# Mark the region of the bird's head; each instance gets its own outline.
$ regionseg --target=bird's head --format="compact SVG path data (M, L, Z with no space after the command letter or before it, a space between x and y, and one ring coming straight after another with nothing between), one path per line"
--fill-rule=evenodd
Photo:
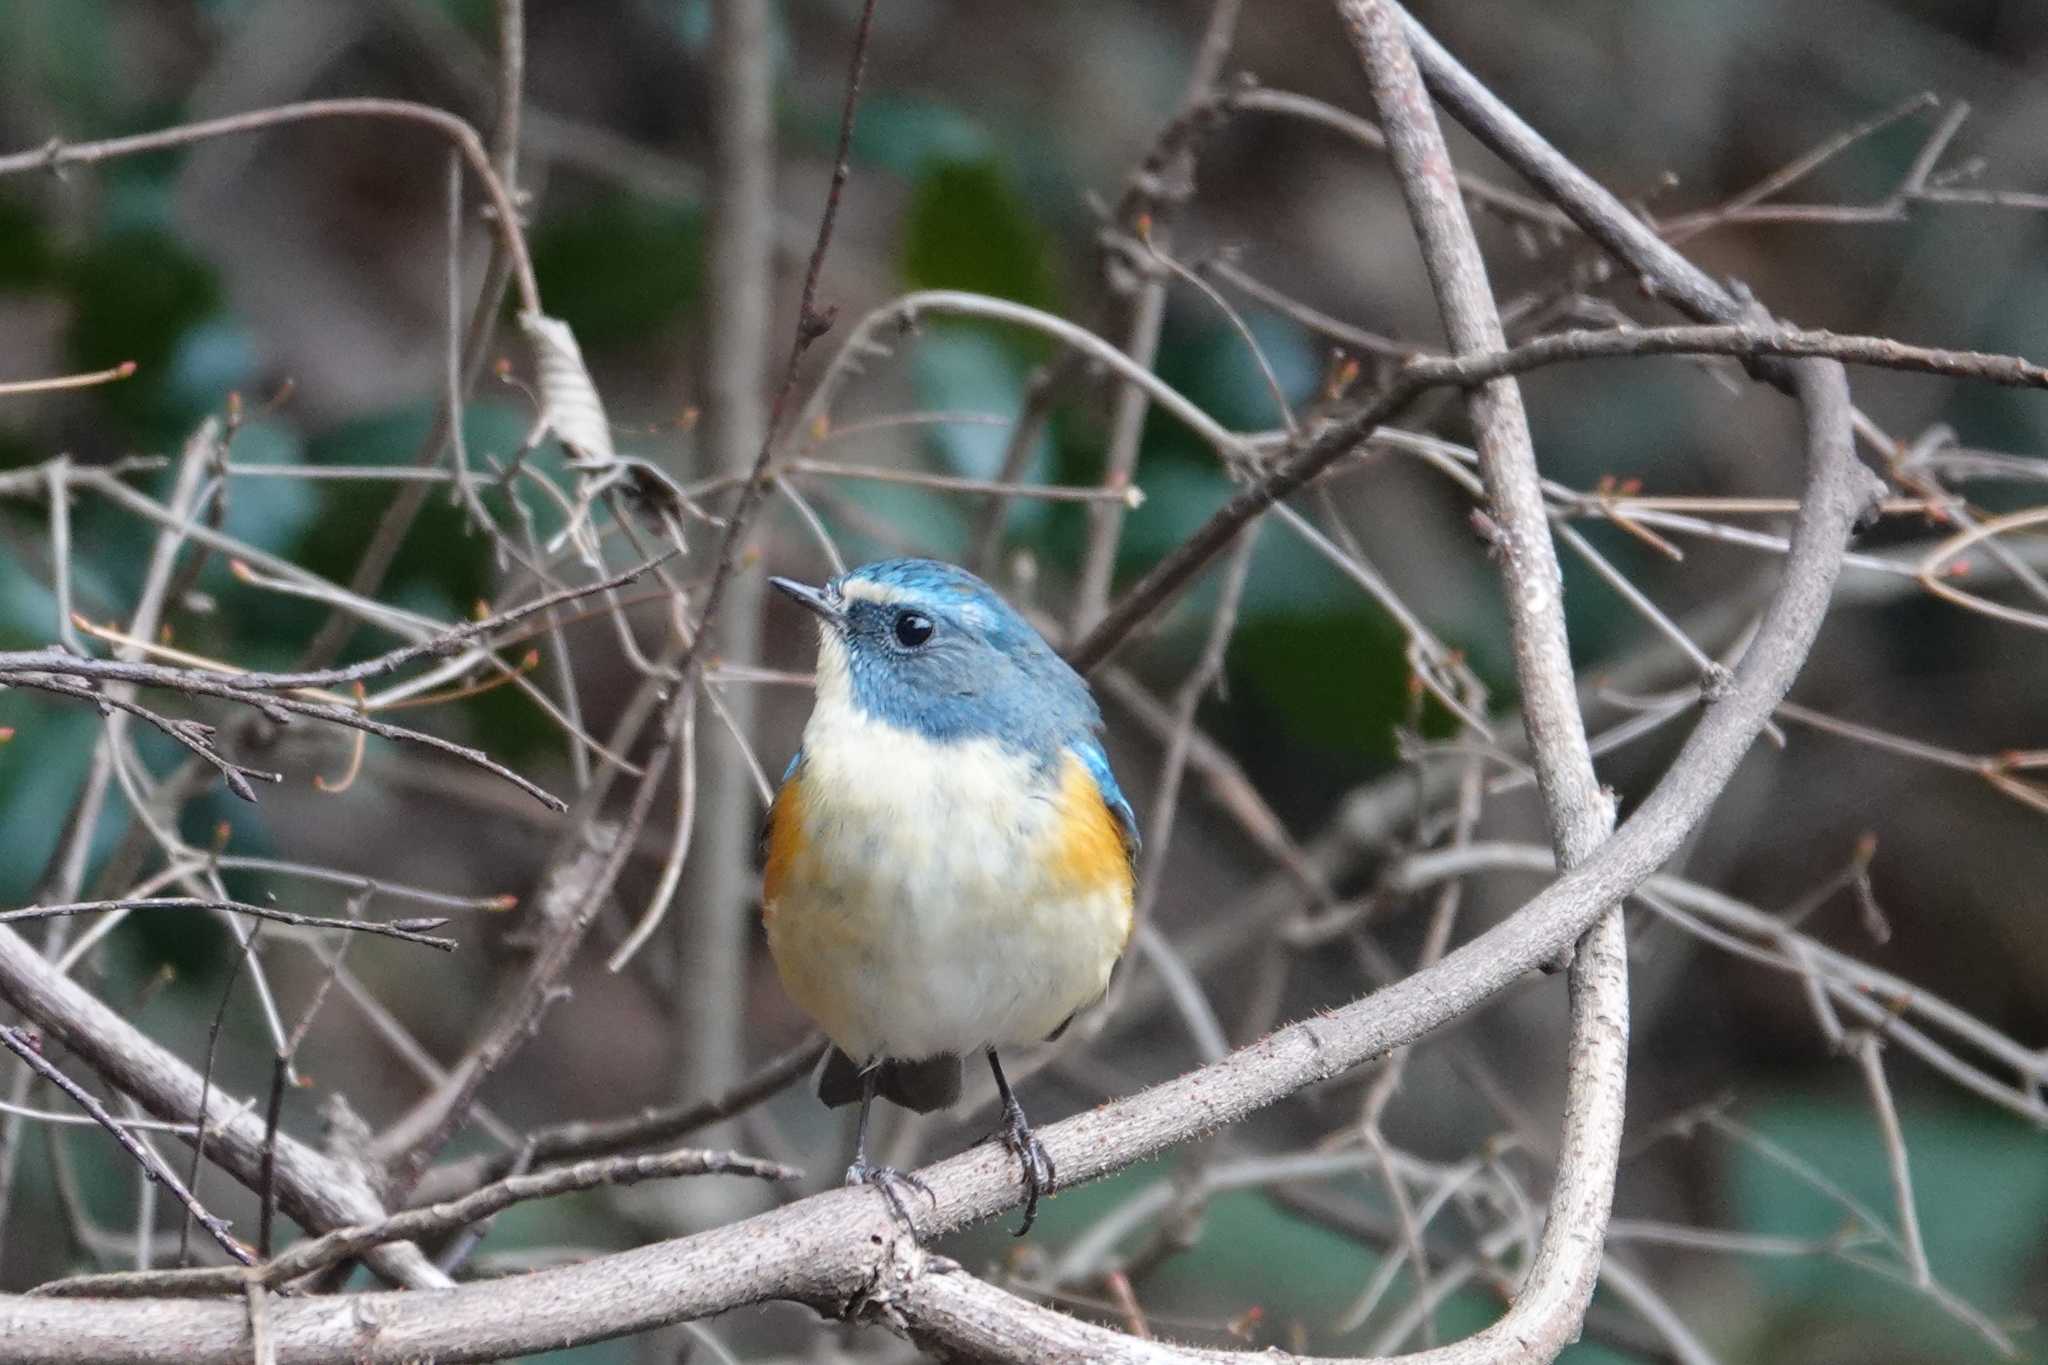
M962 568L927 559L891 559L857 567L817 588L779 577L769 582L819 617L818 706L847 707L862 720L882 722L938 741L988 737L1042 756L1100 725L1100 716L1084 682L1029 623L984 582Z

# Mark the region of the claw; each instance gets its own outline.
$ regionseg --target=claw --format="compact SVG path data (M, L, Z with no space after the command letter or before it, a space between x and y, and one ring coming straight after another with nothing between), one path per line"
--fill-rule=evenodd
M1003 1145L1019 1159L1026 1196L1023 1219L1013 1235L1020 1237L1027 1235L1034 1224L1040 1198L1054 1192L1056 1177L1055 1165L1050 1155L1032 1130L1020 1104L1011 1098L1005 1102L1000 1135Z
M919 1234L903 1194L905 1187L921 1194L936 1207L936 1196L927 1183L916 1175L887 1166L870 1166L863 1160L857 1160L847 1170L845 1182L848 1186L871 1185L879 1190L894 1215L915 1240Z

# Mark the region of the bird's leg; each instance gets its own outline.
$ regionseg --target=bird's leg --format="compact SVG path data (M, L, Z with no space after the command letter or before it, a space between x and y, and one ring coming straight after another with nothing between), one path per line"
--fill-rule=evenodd
M1019 1159L1026 1193L1026 1201L1022 1223L1014 1235L1021 1237L1029 1232L1034 1223L1040 1197L1053 1192L1056 1178L1053 1160L1033 1131L1021 1105L1010 1088L994 1047L989 1047L987 1055L1002 1103L1003 1112L999 1133L1004 1145Z
M917 1230L902 1194L902 1186L914 1189L936 1204L935 1196L927 1184L917 1176L888 1166L871 1166L867 1158L867 1151L870 1111L877 1094L879 1079L878 1068L871 1067L862 1074L862 1095L858 1121L855 1159L846 1172L845 1183L850 1186L873 1184L881 1193L894 1214L915 1239Z

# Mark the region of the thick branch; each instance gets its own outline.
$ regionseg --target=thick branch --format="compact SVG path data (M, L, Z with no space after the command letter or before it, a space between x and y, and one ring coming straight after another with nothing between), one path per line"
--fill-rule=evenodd
M203 1080L190 1068L57 969L14 932L0 926L0 996L158 1118L181 1123L203 1120L208 1130L208 1155L253 1189L259 1186L265 1146L265 1125L261 1114L235 1111L216 1093L202 1113ZM321 1230L383 1220L384 1206L359 1172L279 1132L275 1137L275 1186L284 1209L305 1226ZM449 1283L409 1243L381 1248L370 1257L372 1265L400 1282L423 1288ZM2 1330L0 1340L20 1340Z
M1617 900L1588 933L1573 961L1565 1123L1551 1198L1537 1253L1512 1308L1487 1329L1439 1354L1444 1360L1548 1362L1576 1338L1598 1276L1616 1174L1624 1111L1628 1025L1628 984L1624 935ZM1562 868L1581 866L1614 827L1614 806L1595 774L1570 659L1559 566L1533 446L1517 382L1503 377L1479 385L1467 394L1481 470L1492 513L1516 675L1524 700L1524 719L1553 845ZM1341 12L1365 69L1454 354L1501 352L1508 345L1481 254L1435 114L1393 12L1379 0L1344 0Z
M1834 365L1800 363L1808 404L1809 482L1779 589L1727 693L1711 705L1663 781L1590 861L1564 876L1502 923L1423 971L1330 1014L1288 1026L1212 1065L1040 1131L1065 1177L1077 1183L1112 1173L1422 1036L1476 1008L1524 974L1568 948L1601 914L1670 857L1707 810L1792 681L1821 625L1851 527L1877 491L1848 446L1846 385ZM875 1287L900 1239L889 1213L869 1191L832 1191L727 1227L513 1280L474 1284L436 1295L374 1294L337 1302L279 1302L271 1305L279 1361L481 1360L602 1339L777 1298L794 1298L834 1312L857 1292ZM36 1341L54 1362L239 1363L247 1354L244 1311L235 1303L65 1301L0 1297L0 1338ZM916 1205L924 1234L936 1235L995 1215L1021 1198L1013 1159L986 1144L923 1172L935 1198ZM1085 1336L1086 1358L1108 1359L1128 1338L1010 1299L1014 1330L1051 1320ZM893 1306L926 1338L946 1328L935 1311L914 1317L926 1300L898 1296ZM957 1287L935 1276L931 1293L999 1294L962 1277Z

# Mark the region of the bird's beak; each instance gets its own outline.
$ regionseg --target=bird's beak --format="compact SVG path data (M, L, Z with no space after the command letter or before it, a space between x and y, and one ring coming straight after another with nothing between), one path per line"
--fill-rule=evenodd
M843 626L845 618L843 608L821 590L793 580L780 577L769 577L768 582L774 587L835 627Z

